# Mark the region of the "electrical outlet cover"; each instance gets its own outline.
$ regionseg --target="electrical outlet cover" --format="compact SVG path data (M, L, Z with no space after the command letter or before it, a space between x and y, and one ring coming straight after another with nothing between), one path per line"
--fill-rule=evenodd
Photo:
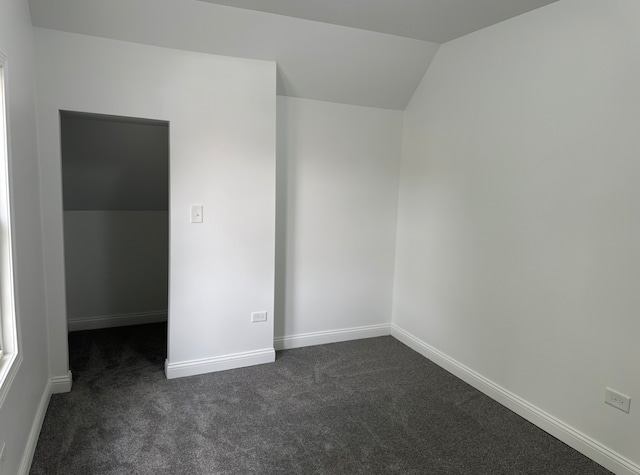
M262 322L266 322L267 320L267 313L266 311L263 311L259 312L253 312L251 315L251 320L253 323Z
M612 389L607 387L605 395L605 403L606 403L624 412L629 413L630 411L630 404L631 398Z

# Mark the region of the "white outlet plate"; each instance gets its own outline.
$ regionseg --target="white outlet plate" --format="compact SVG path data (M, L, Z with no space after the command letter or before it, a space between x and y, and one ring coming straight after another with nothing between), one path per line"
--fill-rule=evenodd
M626 413L630 413L630 404L631 398L612 389L607 387L605 394L605 403L606 403Z
M251 315L251 322L255 323L260 322L266 322L267 320L267 313L266 311L263 311L259 312L253 312Z

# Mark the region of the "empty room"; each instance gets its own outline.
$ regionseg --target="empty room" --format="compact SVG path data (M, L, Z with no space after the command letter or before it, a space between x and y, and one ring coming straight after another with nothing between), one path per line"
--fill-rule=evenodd
M640 164L640 1L629 0L3 0L0 11L0 475L81 474L496 474L640 474L640 414L633 400L640 392L640 292L640 215L638 211ZM147 135L159 138L152 144L140 145Z

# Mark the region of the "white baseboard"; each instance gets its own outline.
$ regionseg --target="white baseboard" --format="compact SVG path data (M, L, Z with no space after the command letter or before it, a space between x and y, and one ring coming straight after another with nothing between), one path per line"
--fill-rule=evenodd
M55 394L64 393L70 392L72 387L72 372L68 371L67 375L61 376L51 377L50 381L51 383L51 394Z
M535 406L431 346L396 325L392 323L391 328L392 336L443 368L542 429L609 470L619 475L640 475L640 466L631 461Z
M381 324L379 325L374 325L334 330L292 335L274 338L274 346L276 350L281 350L332 343L361 339L383 336L387 336L391 334L391 325L387 324Z
M45 387L38 406L31 428L18 473L20 475L28 475L30 470L37 443L50 399L51 396L52 384L50 379Z
M68 332L87 330L99 329L124 326L162 322L167 321L167 310L159 310L161 311L141 312L125 314L98 316L93 316L78 318L68 319Z
M168 379L190 376L233 369L274 362L275 360L275 351L272 347L267 349L227 355L217 357L186 361L175 363L170 363L166 359L165 366L165 374Z

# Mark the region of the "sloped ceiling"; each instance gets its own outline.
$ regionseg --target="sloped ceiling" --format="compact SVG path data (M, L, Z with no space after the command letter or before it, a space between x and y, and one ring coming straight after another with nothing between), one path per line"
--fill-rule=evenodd
M108 210L112 211L151 210L168 210L169 158L169 127L167 122L71 112L61 112L62 177L63 181L63 209L67 211Z
M30 0L33 26L186 50L261 60L277 61L278 65L278 94L358 105L403 110L435 55L440 43L554 1L550 0L235 0L209 1L187 0Z
M556 1L558 0L314 0L200 0L212 3L288 16L384 33L438 43L443 43Z

